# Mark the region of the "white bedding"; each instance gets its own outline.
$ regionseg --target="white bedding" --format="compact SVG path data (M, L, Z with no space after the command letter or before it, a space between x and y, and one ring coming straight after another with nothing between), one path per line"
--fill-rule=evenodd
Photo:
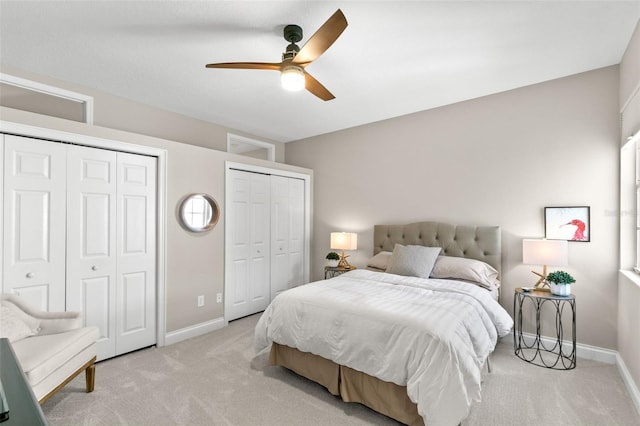
M427 425L457 425L467 416L472 403L480 400L482 366L497 343L497 338L508 334L513 324L511 317L492 297L489 292L479 287L449 280L423 279L355 269L338 277L293 288L278 295L264 312L256 327L254 344L256 353L266 349L274 342L312 353L386 381L407 387L408 397L418 405L418 411Z

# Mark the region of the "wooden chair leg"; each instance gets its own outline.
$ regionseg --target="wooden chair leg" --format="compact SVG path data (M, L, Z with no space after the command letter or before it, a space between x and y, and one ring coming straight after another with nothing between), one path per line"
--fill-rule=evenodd
M93 363L87 367L85 371L86 377L86 392L88 393L93 392L94 388L95 380L95 366Z

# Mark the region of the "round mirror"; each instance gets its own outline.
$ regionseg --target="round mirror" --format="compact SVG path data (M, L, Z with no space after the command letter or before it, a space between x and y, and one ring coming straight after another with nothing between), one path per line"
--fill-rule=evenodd
M219 218L219 208L217 203L209 194L191 194L185 197L181 202L179 206L179 223L187 230L193 232L205 232L213 228L216 224Z

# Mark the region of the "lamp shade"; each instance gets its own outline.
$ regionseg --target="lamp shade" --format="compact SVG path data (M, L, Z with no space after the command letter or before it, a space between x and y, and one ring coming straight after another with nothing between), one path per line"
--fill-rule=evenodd
M357 250L357 233L335 232L331 232L331 241L330 245L331 249L346 250Z
M533 265L563 266L568 264L568 244L566 240L529 239L523 239L523 263Z

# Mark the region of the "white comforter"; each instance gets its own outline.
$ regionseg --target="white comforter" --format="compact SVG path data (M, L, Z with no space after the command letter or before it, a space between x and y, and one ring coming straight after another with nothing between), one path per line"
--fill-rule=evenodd
M417 404L419 412L427 425L457 425L467 416L472 403L480 400L482 366L497 343L497 337L508 334L513 324L511 317L484 289L465 283L448 280L423 279L355 269L338 277L301 286L282 293L275 298L259 320L255 332L255 351L260 352L274 342L309 352L384 380L406 387L409 398Z

